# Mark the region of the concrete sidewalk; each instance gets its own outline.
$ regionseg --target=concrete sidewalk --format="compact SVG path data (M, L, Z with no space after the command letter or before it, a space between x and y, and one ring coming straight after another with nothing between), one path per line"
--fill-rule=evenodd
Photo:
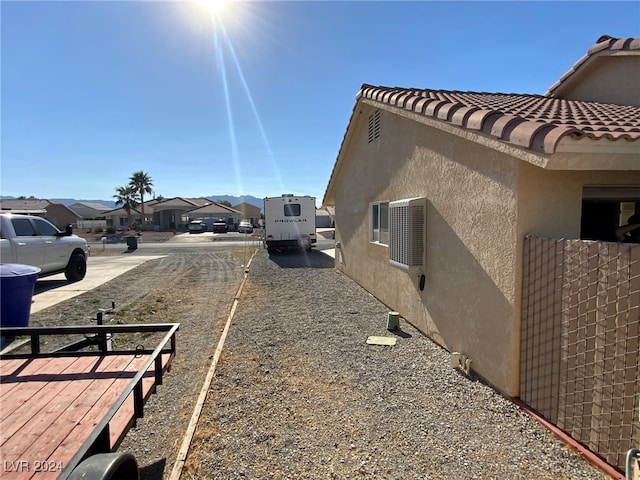
M68 282L63 274L47 277L37 281L35 286L31 309L32 314L66 300L91 290L148 261L164 257L167 255L151 255L147 256L137 255L124 255L120 256L88 257L88 264L86 277L81 281L72 283Z

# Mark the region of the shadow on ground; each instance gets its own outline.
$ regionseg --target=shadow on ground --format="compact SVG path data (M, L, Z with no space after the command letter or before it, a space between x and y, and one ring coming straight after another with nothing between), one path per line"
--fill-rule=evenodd
M165 468L167 459L163 458L149 465L139 468L139 480L155 480L163 478Z
M63 286L68 285L72 283L65 279L63 280L43 279L45 280L37 280L34 287L34 294L36 294L51 290Z
M292 251L287 251L280 253L270 253L268 258L282 268L334 268L335 264L334 258L320 251L311 249L311 250L306 252Z

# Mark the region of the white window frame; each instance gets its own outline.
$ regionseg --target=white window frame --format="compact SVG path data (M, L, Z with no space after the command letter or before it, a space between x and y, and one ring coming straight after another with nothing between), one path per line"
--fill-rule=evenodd
M371 202L369 206L369 241L376 244L383 245L388 247L389 243L389 201L381 201L379 202Z

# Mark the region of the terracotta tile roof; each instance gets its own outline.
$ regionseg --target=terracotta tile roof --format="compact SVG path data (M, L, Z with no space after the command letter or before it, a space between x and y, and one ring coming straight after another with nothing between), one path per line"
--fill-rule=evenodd
M621 52L640 51L640 38L614 38L603 34L597 41L596 44L591 47L584 56L579 59L560 79L549 88L545 95L552 96L580 70L595 57L605 54L612 54Z
M640 139L640 107L567 100L537 95L468 92L375 86L364 84L356 99L366 99L399 108L470 130L475 130L505 142L513 144L535 152L554 153L559 141L564 137L602 139L635 141Z

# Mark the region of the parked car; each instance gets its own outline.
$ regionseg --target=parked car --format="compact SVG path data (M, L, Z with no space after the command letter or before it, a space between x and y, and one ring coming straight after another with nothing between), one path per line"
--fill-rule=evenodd
M226 233L228 232L228 228L227 223L223 220L218 220L214 222L212 227L213 233Z
M246 220L244 220L239 223L238 228L238 232L241 233L252 233L253 231L253 227L250 221Z
M207 230L207 225L201 220L194 220L189 223L189 227L188 228L190 233L199 233L203 232Z

